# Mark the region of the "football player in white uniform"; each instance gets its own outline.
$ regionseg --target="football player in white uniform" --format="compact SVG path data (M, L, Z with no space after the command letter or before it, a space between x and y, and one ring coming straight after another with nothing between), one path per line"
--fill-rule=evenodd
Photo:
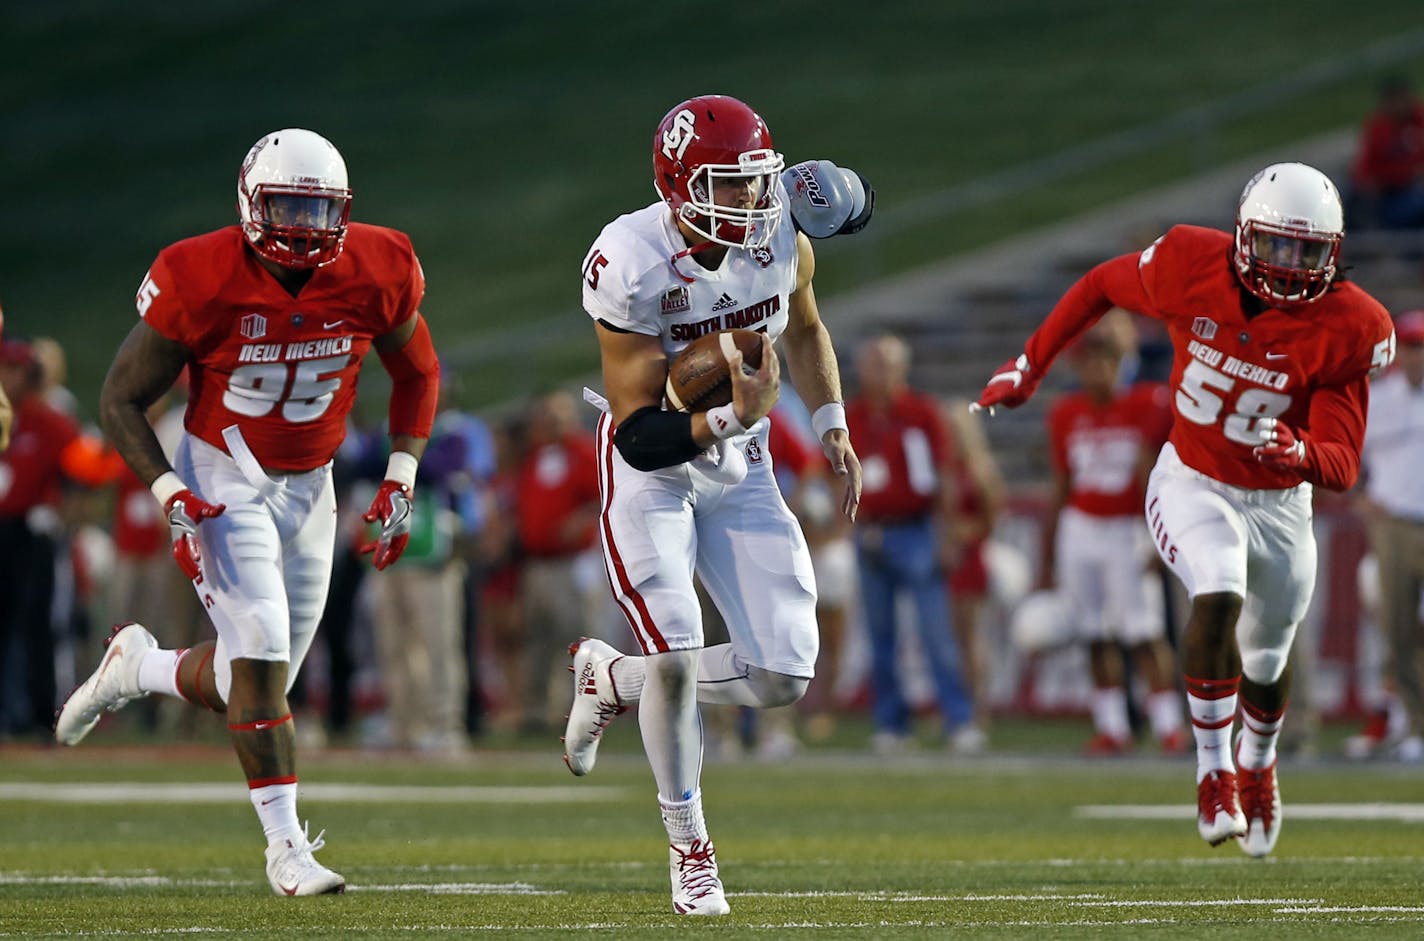
M700 787L703 736L697 702L773 707L797 702L811 680L818 647L813 567L801 529L777 490L767 445L768 413L778 398L780 366L772 341L779 341L828 460L843 484L840 511L853 520L859 500L861 470L847 434L836 355L812 293L814 257L809 240L784 218L789 197L780 177L785 166L761 117L735 98L703 95L677 105L663 118L653 138L655 182L661 199L606 226L583 261L583 302L599 339L607 406L598 428L602 506L600 528L608 579L641 649L629 656L596 639L573 645L575 695L565 739L565 761L577 776L592 770L602 729L634 702L669 838L673 908L680 914L717 915L729 912L703 814ZM732 403L690 414L663 408L669 359L698 336L733 327L763 332L761 368L744 372L740 352L732 356ZM726 619L732 643L705 648L693 569ZM868 189L861 184L861 205L804 218L828 235L869 217ZM810 177L850 190L850 177L816 164Z

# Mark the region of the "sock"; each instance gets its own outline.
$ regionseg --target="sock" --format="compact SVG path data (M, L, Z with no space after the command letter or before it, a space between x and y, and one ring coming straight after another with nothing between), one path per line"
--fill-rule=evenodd
M685 801L699 793L703 746L703 730L695 694L698 650L689 650L655 654L645 659L647 671L644 695L639 704L638 721L644 748L662 799L675 802Z
M621 705L633 705L641 700L646 672L645 660L641 657L629 655L616 657L610 667L610 672L618 701Z
M673 802L659 797L659 805L670 842L685 844L697 840L707 841L708 835L702 807L700 789L684 800Z
M1235 771L1230 748L1230 736L1236 712L1240 675L1225 679L1200 679L1185 676L1188 702L1197 749L1197 783L1201 782L1211 771Z
M1261 710L1244 699L1241 704L1242 712L1242 732L1238 741L1236 757L1242 768L1258 770L1270 767L1277 759L1276 745L1283 722L1284 708L1273 713Z
M1091 696L1091 709L1094 725L1098 732L1117 741L1125 741L1131 737L1128 715L1125 689L1119 685L1110 687L1094 687Z
M1182 724L1181 705L1177 692L1172 690L1163 690L1149 694L1146 705L1149 720L1155 735L1159 740L1179 730Z
M188 648L182 648L177 650L153 649L146 652L140 661L138 669L138 684L140 689L147 693L158 693L184 699L177 686L177 667Z
M292 777L289 782L267 784L255 787L250 786L249 796L260 820L269 846L281 840L290 839L297 843L302 837L302 829L298 819L296 807L297 786L296 778Z

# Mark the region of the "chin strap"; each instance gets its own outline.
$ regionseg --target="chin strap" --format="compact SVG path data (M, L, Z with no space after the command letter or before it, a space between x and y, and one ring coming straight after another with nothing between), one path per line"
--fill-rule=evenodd
M670 263L676 275L684 282L689 284L695 283L697 279L684 274L678 267L679 260L716 246L718 242L706 241L685 249L671 256Z

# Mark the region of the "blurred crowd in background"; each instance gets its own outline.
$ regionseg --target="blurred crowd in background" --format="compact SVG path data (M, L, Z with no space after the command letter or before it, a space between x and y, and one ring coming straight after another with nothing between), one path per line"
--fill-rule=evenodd
M1140 561L1162 640L1085 633L1061 590L1065 549L1055 544L1070 482L1003 481L979 423L965 406L910 387L910 349L893 335L877 335L841 352L853 438L865 466L866 498L856 527L837 522L834 488L804 409L787 386L773 416L772 459L786 499L801 521L816 564L822 641L817 677L803 703L756 717L729 709L708 709L711 751L782 757L804 744L832 740L846 713L869 715L871 732L859 744L887 753L937 742L952 753L977 753L992 741L991 717L1001 714L1091 714L1096 731L1084 746L1092 754L1121 753L1141 738L1168 752L1186 749L1171 646L1185 601L1150 554ZM558 735L570 696L567 647L582 636L597 636L628 650L633 640L610 598L598 531L601 508L591 429L596 414L567 389L552 389L498 415L460 410L460 376L442 376L444 399L418 478L413 534L401 564L377 575L356 549L367 536L360 516L386 468L387 436L379 422L352 428L334 464L342 519L329 601L315 646L294 692L305 738L438 755L457 755L488 736ZM64 351L51 339L0 340L0 381L17 414L13 439L0 463L0 740L48 740L54 706L87 670L110 623L136 619L166 646L186 646L212 635L199 601L170 558L168 524L147 488L107 449L66 384ZM1286 731L1287 748L1310 750L1322 715L1347 716L1364 725L1344 746L1354 758L1383 753L1424 761L1418 682L1420 572L1399 559L1422 559L1424 507L1399 503L1393 482L1424 459L1424 312L1398 316L1399 364L1369 421L1403 436L1403 452L1366 451L1367 481L1348 496L1318 495L1322 586L1296 648L1299 709ZM1349 231L1424 229L1424 107L1405 82L1390 80L1365 125L1346 190ZM1166 388L1171 349L1153 322L1124 316L1107 358L1112 394ZM207 735L190 709L147 701L135 710L146 728ZM186 398L181 385L154 406L150 418L166 447L176 444ZM1091 386L1093 343L1073 361L1082 388ZM708 643L718 639L716 610L705 603ZM1154 454L1162 439L1143 432L1143 455ZM1069 460L1048 462L1070 477ZM1370 544L1395 547L1377 557Z

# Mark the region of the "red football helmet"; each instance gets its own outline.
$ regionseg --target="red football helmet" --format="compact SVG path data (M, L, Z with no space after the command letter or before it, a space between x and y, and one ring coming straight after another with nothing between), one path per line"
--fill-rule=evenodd
M257 253L287 268L302 269L321 267L334 262L341 252L349 221L351 198L345 162L331 142L309 130L291 128L269 133L252 146L239 172L237 204L244 233Z
M784 165L783 156L772 149L772 138L763 119L746 104L732 97L712 95L692 98L674 107L660 122L653 140L654 187L680 220L700 236L728 247L755 248L768 244L780 221L783 207L776 194L777 181Z

